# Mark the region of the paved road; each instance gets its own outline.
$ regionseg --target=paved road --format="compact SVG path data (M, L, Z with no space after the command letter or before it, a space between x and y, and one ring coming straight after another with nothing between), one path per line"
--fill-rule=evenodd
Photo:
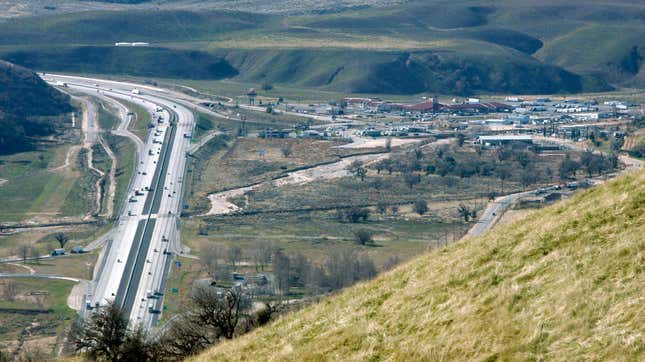
M485 209L478 220L468 232L466 236L479 236L481 235L493 227L507 209L516 201L520 198L531 193L529 192L522 192L496 198L495 200L490 202Z
M174 254L184 252L179 242L178 217L180 210L187 149L191 140L183 135L193 133L194 121L192 112L181 104L170 99L164 91L155 88L103 80L57 75L46 75L44 79L54 84L58 81L65 82L70 89L109 99L120 109L120 115L124 121L115 132L131 138L137 146L137 168L130 185L127 198L133 202L126 202L115 228L101 239L107 241L107 248L102 258L93 292L89 298L92 304L104 305L110 300L115 300L122 305L132 324L139 324L147 328L155 325L162 307L166 278ZM145 142L127 131L128 121L127 110L117 104L120 99L141 105L151 113L154 125L149 131ZM132 94L134 88L141 90L141 94Z
M198 142L193 144L189 147L187 151L190 155L194 153L202 147L212 139L217 136L223 134L222 132L213 130L211 131L210 131L206 134L202 136Z

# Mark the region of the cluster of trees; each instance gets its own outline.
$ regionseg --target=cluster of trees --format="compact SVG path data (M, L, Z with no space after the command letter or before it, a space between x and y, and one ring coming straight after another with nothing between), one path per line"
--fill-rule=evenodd
M207 244L200 252L200 261L201 263L212 278L216 280L230 280L233 272L241 260L242 258L242 249L237 246L227 247L222 245L212 244ZM262 264L262 269L264 269L264 264ZM267 258L263 258L261 260L263 261Z
M90 360L123 361L145 361L178 360L197 353L222 340L235 338L269 322L285 310L286 306L279 304L268 304L254 312L248 312L250 304L247 297L238 289L225 289L205 286L195 288L191 296L190 308L171 320L154 335L148 335L140 328L129 328L126 316L118 306L112 303L100 309L86 321L79 321L71 330L71 339L75 341L76 351L84 353Z
M340 209L336 211L336 219L339 221L344 222L357 223L361 221L365 222L368 221L370 214L370 210L366 208L356 207L352 207L347 209Z
M347 247L331 249L323 262L319 263L314 262L301 253L287 254L279 250L274 253L273 260L273 269L277 288L280 293L287 294L290 287L306 287L322 292L328 292L350 286L359 281L373 278L377 273L376 265L366 254L360 254L354 249Z
M584 151L577 161L569 154L559 165L540 167L541 161L532 147L524 147L502 146L494 150L486 150L482 148L476 148L475 152L463 151L458 144L451 146L441 146L433 149L432 154L427 154L425 150L417 148L405 154L379 161L373 166L377 173L386 172L390 174L396 172L402 175L402 179L409 188L413 188L422 181L422 175L438 175L444 177L453 177L466 178L476 176L499 178L502 192L506 181L515 181L521 183L525 187L539 183L550 182L558 175L563 181L573 176L580 170L585 170L589 176L609 171L618 167L618 159L616 155L596 154L590 151ZM354 175L363 177L359 171L358 164L349 168ZM557 167L558 174L553 170Z
M538 172L536 165L539 160L531 148L515 149L509 146L501 147L495 150L485 150L477 147L474 152L462 151L459 143L453 146L441 146L434 149L430 155L419 147L399 157L381 160L373 166L379 174L386 171L390 174L397 172L402 174L404 182L409 188L413 188L422 181L421 174L429 175L450 176L464 178L476 176L495 177L504 182L511 179L516 179L526 186L543 180L549 175Z
M595 174L599 174L616 169L619 165L618 157L614 154L607 155L600 153L598 154L594 153L590 150L585 150L580 156L579 160L573 159L570 155L566 155L560 164L558 171L561 180L566 180L576 176L577 172L581 171L585 171L589 177L593 176Z

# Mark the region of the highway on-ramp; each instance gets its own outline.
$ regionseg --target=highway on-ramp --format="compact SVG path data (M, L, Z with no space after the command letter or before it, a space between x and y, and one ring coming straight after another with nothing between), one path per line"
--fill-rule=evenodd
M99 265L91 294L87 296L86 306L93 309L111 302L117 303L124 310L132 325L140 325L147 329L156 324L162 309L166 280L174 255L182 252L179 237L178 219L180 211L187 150L195 123L192 111L168 97L161 96L150 89L123 83L78 77L48 74L42 77L50 83L74 91L116 101L123 100L143 106L151 115L152 121L145 140L133 139L137 145L137 160L136 169L128 189L127 198L115 225L109 234L109 239ZM129 118L116 133L133 138L126 129ZM120 111L121 117L128 117L126 112Z

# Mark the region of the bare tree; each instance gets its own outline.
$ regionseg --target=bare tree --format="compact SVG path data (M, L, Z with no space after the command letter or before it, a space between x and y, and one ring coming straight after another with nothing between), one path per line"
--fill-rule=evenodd
M17 283L15 281L11 280L7 280L7 282L4 286L3 291L3 299L7 300L8 301L14 301L19 292L19 288Z
M23 261L23 264L26 263L27 257L29 256L30 250L30 245L26 244L21 244L20 246L19 244L17 251L18 253L21 257Z
M419 174L410 172L411 173L408 173L404 174L404 181L407 186L411 189L416 185L420 183L421 182L421 178Z
M195 322L194 316L190 314L186 314L172 321L170 327L163 335L160 339L159 344L163 354L171 360L174 359L180 360L187 356L196 354L205 349L209 346L216 342L217 336L207 330L202 326Z
M271 258L273 253L273 247L269 242L264 242L254 251L254 259L256 267L256 271L264 271L265 267L271 262Z
M122 359L122 352L121 348L125 341L128 333L127 328L128 322L121 308L116 303L110 303L105 307L100 309L90 317L89 321L81 327L76 346L77 351L86 353L92 360L101 359L112 361L118 361Z
M465 222L468 222L470 218L473 213L470 209L469 207L462 203L463 204L459 204L458 209L458 213L463 217Z
M379 201L377 204L377 211L381 214L385 214L387 210L387 203L383 201Z
M59 244L60 246L60 248L64 248L68 241L68 240L67 236L63 233L57 233L55 236L55 238Z
M41 258L39 249L35 246L31 245L29 249L29 254L32 259L35 263L39 264Z
M283 156L287 158L291 156L293 151L291 143L286 143L282 145L281 150Z
M347 170L352 174L361 179L361 181L364 181L365 177L367 174L367 170L364 166L363 162L359 160L354 160L347 168Z
M200 287L195 290L192 299L196 309L193 313L195 319L203 326L211 328L217 336L223 337L227 339L232 339L235 333L235 330L241 316L241 302L242 296L241 292L236 289L226 289L220 294L215 288L209 287Z
M236 267L237 263L241 260L242 252L241 248L238 246L235 246L228 248L227 253L228 260L233 267L234 268Z
M224 261L227 256L227 250L224 246L209 244L200 251L200 262L209 274L212 277L217 280L224 280L230 278L230 270Z
M273 271L275 278L278 290L280 293L284 294L288 293L289 289L290 263L289 258L283 253L279 250L274 252L273 261Z

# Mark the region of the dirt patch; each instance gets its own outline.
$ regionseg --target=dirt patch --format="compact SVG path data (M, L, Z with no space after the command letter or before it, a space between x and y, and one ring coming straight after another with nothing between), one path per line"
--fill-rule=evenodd
M208 197L211 203L211 207L209 211L206 215L220 215L240 211L240 207L228 201L231 198L243 195L265 185L272 185L276 187L297 184L303 184L319 180L326 180L344 177L349 175L347 168L353 161L361 161L366 164L380 160L389 157L389 154L373 154L348 157L334 163L313 167L308 169L291 172L285 177L273 181L269 181L250 186L235 189L209 195Z
M381 148L385 148L388 139L386 138L353 137L352 138L353 142L345 145L337 146L337 148L348 149L362 149ZM421 142L421 139L397 138L390 138L391 142L391 147L395 147Z

